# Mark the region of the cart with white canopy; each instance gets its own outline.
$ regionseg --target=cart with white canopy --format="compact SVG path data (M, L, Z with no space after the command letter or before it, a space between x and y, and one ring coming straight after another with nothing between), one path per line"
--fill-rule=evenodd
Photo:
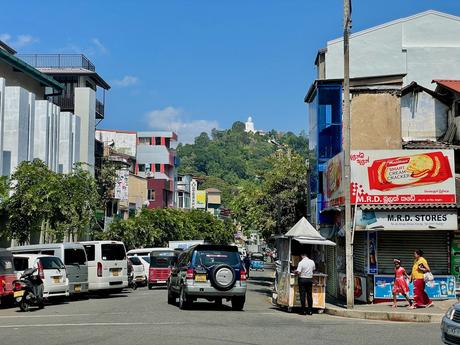
M273 299L276 304L281 307L286 307L290 312L293 307L300 307L300 301L297 276L292 273L296 268L302 253L306 253L309 257L315 261L317 268L313 276L313 307L322 311L325 307L325 298L327 274L319 271L323 265L319 263L324 245L335 246L334 242L328 240L321 236L317 230L303 217L284 235L276 238L276 245L278 252L278 259L275 277L275 289L273 295Z

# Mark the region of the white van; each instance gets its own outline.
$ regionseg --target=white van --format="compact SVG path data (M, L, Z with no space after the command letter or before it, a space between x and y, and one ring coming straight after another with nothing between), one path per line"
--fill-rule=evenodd
M65 265L64 264L59 257L55 256L36 254L13 254L13 260L18 280L26 268L38 268L38 273L43 281L44 289L44 297L46 298L62 296L69 296L69 281L67 277Z
M14 254L35 254L50 255L59 257L66 267L67 277L69 280L69 290L70 294L88 293L88 270L86 254L83 245L76 243L67 242L65 243L61 243L41 244L20 246L10 247L9 250Z
M125 248L123 242L117 241L86 241L80 242L85 249L88 261L88 269L89 291L119 292L128 286L127 260Z

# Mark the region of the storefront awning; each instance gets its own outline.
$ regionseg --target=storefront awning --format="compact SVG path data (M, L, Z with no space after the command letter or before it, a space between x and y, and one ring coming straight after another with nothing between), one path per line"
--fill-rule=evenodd
M296 237L298 238L292 238L302 244L313 244L329 246L336 246L336 243L333 242L329 240L324 239L324 240L311 239L307 238L300 238Z
M458 206L455 204L371 204L367 204L363 205L359 205L360 210L398 210L419 209L454 209Z

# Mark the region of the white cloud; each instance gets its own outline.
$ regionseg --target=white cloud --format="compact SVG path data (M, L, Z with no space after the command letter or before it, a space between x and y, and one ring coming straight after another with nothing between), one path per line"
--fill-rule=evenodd
M108 52L107 48L104 46L98 38L93 38L91 41L97 48L98 49L100 53L105 54L109 53Z
M21 34L16 36L15 38L11 35L7 33L2 33L4 34L0 34L0 39L9 45L10 45L14 48L19 48L35 43L39 41L39 39L31 35L27 34Z
M179 108L169 106L162 109L154 110L148 113L147 114L147 118L148 124L151 129L162 130L169 130L177 133L179 142L186 143L193 143L196 137L203 132L210 133L213 128L218 128L218 121L198 120L192 120L188 121L183 119L183 110Z
M127 75L122 78L123 79L115 80L112 83L117 86L124 87L131 86L137 84L139 80L138 79L137 77L129 75Z

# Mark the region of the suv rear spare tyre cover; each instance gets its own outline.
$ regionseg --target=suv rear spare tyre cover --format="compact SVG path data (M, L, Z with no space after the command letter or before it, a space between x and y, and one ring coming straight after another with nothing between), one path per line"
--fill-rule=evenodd
M212 272L210 281L213 286L217 289L222 291L226 291L232 289L236 281L236 276L235 271L230 265L222 264L215 267Z

